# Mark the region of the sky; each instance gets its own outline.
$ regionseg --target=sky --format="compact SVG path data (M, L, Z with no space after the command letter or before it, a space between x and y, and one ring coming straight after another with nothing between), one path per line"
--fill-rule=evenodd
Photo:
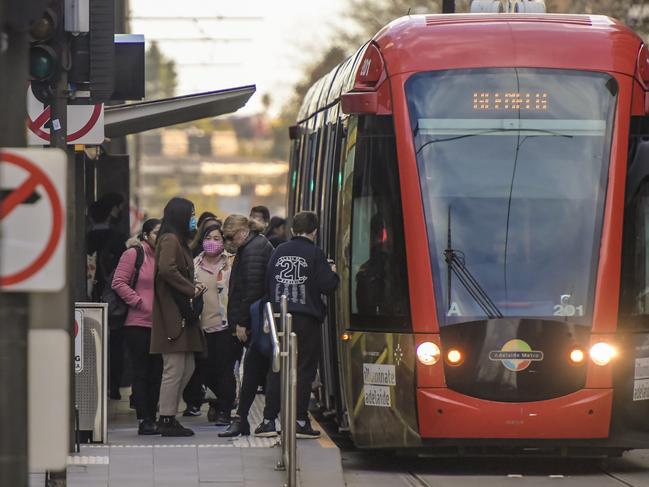
M147 44L154 39L210 37L229 40L229 42L198 42L159 40L159 46L165 55L176 61L178 76L178 95L256 84L257 92L239 113L255 113L262 109L262 94L270 93L272 102L271 111L277 113L290 94L293 86L301 77L302 67L317 58L317 54L329 45L336 23L341 21L346 0L241 0L236 2L219 0L183 0L179 2L165 2L158 0L130 0L132 33L144 34ZM247 20L209 20L200 18L217 16L255 17ZM150 17L167 17L172 20L157 20ZM179 17L197 17L197 20L184 20Z

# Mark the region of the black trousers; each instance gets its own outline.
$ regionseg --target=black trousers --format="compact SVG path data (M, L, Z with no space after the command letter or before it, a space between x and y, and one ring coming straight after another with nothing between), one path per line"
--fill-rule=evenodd
M234 365L240 356L242 346L239 340L232 334L231 330L227 330L205 334L207 346L207 357L199 360L197 365L202 383L212 391L217 398L216 405L217 410L225 412L229 414L234 404L236 393L236 383L234 373Z
M160 391L163 365L161 354L149 354L150 347L151 329L146 327L134 326L126 326L124 330L126 345L128 349L132 365L132 384L134 400L138 419L148 419L155 420Z
M119 393L119 389L123 378L125 357L124 350L124 345L125 327L113 328L109 329L109 342L108 346L109 350L109 357L108 355L109 365L108 377L110 396L117 396Z
M246 422L251 407L255 399L258 387L266 385L267 379L271 364L271 359L261 354L255 347L249 346L244 359L244 369L242 383L239 398L239 404L237 414Z
M297 384L297 401L296 420L306 420L307 416L312 384L315 378L321 354L321 334L320 321L310 316L297 314L293 314L292 331L296 333L298 345ZM279 415L281 402L280 397L280 378L279 373L275 373L271 370L268 377L266 396L266 405L264 411L264 419L274 419Z
M197 364L192 375L183 392L183 399L187 406L188 407L201 407L204 397L204 392L201 381L201 377L198 365L201 354L195 354L195 363Z

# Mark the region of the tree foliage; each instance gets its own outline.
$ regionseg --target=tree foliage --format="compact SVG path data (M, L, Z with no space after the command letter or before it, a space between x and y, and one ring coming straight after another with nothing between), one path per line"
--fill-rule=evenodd
M172 97L175 95L177 86L177 75L175 62L164 55L154 40L146 53L145 58L145 88L146 98L152 100Z

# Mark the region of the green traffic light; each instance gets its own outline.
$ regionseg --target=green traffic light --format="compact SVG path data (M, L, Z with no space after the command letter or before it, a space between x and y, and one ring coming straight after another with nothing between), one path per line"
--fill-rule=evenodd
M30 52L30 75L33 80L46 80L53 76L55 62L52 49L47 46L34 46Z

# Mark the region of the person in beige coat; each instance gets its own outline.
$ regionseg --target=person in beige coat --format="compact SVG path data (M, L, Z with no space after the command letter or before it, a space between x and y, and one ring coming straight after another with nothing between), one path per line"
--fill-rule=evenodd
M194 352L202 353L205 349L203 333L198 322L188 322L187 318L182 316L180 306L186 311L191 300L204 292L205 286L194 281L194 264L188 245L193 232L196 228L196 219L192 202L182 198L172 198L166 206L156 248L155 291L153 309L153 322L151 338L151 353L163 355L163 372L160 393L160 410L159 431L164 436L190 436L194 434L192 430L183 427L176 419L182 392L195 369Z

